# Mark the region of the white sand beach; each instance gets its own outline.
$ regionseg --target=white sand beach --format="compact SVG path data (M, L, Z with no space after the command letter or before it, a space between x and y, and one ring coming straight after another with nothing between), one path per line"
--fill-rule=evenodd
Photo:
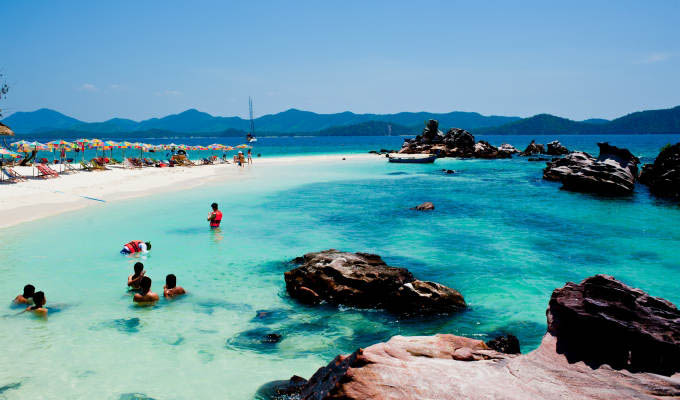
M259 166L311 163L336 162L344 158L349 161L378 157L370 154L355 154L351 155L325 155L263 158L255 160L254 164L242 168L231 164L202 165L191 167L154 168L128 169L111 165L107 171L80 171L62 174L57 178L44 179L35 177L33 167L14 167L17 172L29 178L25 181L9 184L0 184L0 228L7 227L69 211L102 204L99 200L109 202L177 190L184 190L197 186L247 178L252 175L247 172Z

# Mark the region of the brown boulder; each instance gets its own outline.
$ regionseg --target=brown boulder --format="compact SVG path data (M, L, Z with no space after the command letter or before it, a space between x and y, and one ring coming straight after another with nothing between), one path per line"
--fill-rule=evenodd
M647 185L650 189L650 192L657 196L680 200L680 143L676 143L678 144L665 146L652 164L645 165L640 176L640 183Z
M435 209L435 207L433 203L431 202L426 202L414 207L412 207L411 210L426 211L431 211Z
M543 154L545 153L544 146L541 144L537 144L533 139L529 145L528 145L524 151L520 153L520 156L527 156L532 155Z
M465 308L466 304L461 294L455 290L438 283L416 280L407 269L390 267L377 255L362 253L349 253L331 250L307 254L292 261L301 265L285 273L286 288L290 296L309 304L314 304L308 299L321 300L334 304L363 308L377 308L404 315L418 315L455 312ZM311 291L319 297L310 296Z

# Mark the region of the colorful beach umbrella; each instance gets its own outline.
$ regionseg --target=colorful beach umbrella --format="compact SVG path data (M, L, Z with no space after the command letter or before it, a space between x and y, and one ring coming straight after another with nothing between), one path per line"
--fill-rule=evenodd
M2 147L0 147L0 155L4 157L5 156L7 156L11 158L20 158L21 156L19 154L9 150Z
M235 147L241 149L249 148L251 147L245 144L242 144Z
M19 140L21 141L14 142L10 144L10 146L15 147L22 147L30 143L31 142L29 142L25 140Z

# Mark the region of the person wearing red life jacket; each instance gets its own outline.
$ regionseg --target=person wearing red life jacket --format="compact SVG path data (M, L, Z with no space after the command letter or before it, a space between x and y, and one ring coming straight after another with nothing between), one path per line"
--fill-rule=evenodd
M218 208L218 204L213 202L211 206L213 211L211 212L210 213L207 219L210 223L210 227L214 229L219 227L222 219L222 213Z
M145 242L138 240L134 240L124 245L120 252L122 254L142 253L146 253L151 250L151 242Z

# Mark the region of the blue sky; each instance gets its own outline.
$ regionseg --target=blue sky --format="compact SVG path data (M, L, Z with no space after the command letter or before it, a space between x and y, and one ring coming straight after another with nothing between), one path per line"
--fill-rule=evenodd
M345 111L385 113L404 111L475 111L485 114L528 116L545 112L576 119L595 117L611 118L636 110L671 107L680 103L680 1L503 2L499 1L278 1L28 1L0 0L2 35L0 42L0 67L12 89L1 106L8 113L48 107L89 122L121 116L138 120L196 108L218 116L248 115L247 96L254 96L256 116L294 108L326 113Z

